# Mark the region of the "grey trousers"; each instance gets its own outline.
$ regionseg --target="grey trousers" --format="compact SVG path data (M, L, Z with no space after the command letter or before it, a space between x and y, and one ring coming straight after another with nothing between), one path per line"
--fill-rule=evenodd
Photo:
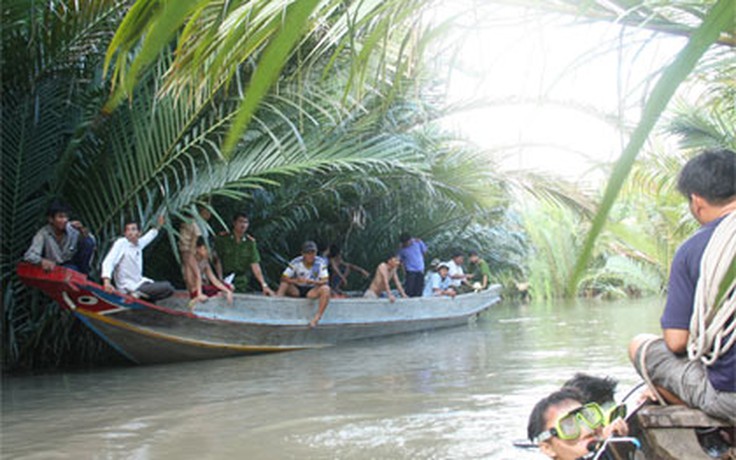
M169 297L174 294L174 288L170 282L166 281L160 281L156 282L146 282L139 286L137 290L145 295L146 300L153 302Z

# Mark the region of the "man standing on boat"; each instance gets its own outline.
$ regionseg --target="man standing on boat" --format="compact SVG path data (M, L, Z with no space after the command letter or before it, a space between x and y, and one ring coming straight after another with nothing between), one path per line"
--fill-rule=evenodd
M251 273L258 283L264 295L271 296L275 294L265 281L260 264L261 257L254 237L246 233L249 227L249 215L244 212L239 212L234 216L232 224L232 232L228 234L223 234L216 236L214 245L218 257L215 262L215 269L219 278L225 280L234 286L235 292L248 292L250 280L249 274Z
M399 257L403 265L405 272L405 279L404 290L409 297L417 297L421 296L424 288L424 272L425 268L424 257L427 251L427 246L420 238L413 238L407 233L400 234L400 241L401 247L398 252Z
M302 247L302 255L292 260L282 274L280 285L277 292L276 296L305 297L311 299L318 299L319 303L318 311L310 323L310 327L315 327L322 317L330 299L330 289L328 285L329 277L327 260L317 255L317 245L312 241L306 241Z
M115 285L122 292L147 299L152 302L171 296L175 290L169 281L156 282L143 276L143 249L157 237L160 228L164 223L163 215L158 217L157 227L150 230L142 237L137 222L131 221L125 223L124 230L124 236L116 240L102 263L102 278L105 291L111 293L115 291L110 280L114 277Z
M672 262L666 304L661 320L663 338L646 334L635 337L629 346L629 355L637 370L658 392L668 403L683 404L700 409L710 415L736 423L736 349L733 345L736 302L736 294L733 281L717 305L715 295L709 294L709 286L719 287L721 282L715 272L733 265L736 254L736 153L728 150L706 152L691 159L681 171L678 181L678 190L688 198L691 214L702 226L694 235L679 247Z
M47 212L48 224L38 230L33 239L31 245L25 253L23 259L28 262L39 265L46 271L50 271L57 265L63 266L85 274L89 272L90 262L96 246L96 240L79 221L69 221L69 208L64 204L55 201L50 206Z

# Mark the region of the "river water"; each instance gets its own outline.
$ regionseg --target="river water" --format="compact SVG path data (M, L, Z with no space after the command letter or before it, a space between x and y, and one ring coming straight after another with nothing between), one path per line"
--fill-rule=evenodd
M1 455L3 459L503 459L542 459L538 451L513 447L512 441L525 438L527 417L534 403L579 371L619 379L619 397L640 380L627 361L625 349L629 339L638 332L657 332L662 303L661 298L615 302L580 301L564 304L498 305L468 326L354 343L334 348L170 365L120 368L36 376L6 377L2 383Z

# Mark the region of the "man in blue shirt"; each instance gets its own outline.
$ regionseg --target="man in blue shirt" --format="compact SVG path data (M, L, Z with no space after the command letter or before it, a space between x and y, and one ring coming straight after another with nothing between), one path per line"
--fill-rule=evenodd
M661 320L663 335L661 339L648 334L635 337L629 347L629 356L640 374L647 375L663 397L671 403L684 403L689 406L700 409L710 415L736 423L736 346L727 350L711 365L707 366L700 360L689 360L686 352L690 335L690 323L703 253L716 227L730 214L736 211L736 153L728 150L706 152L690 160L683 169L678 180L678 190L688 198L691 213L702 226L694 235L679 247L673 260L669 279L667 300ZM723 344L729 339L725 336Z
M417 297L421 296L424 288L424 256L427 251L427 246L421 239L413 238L407 233L401 233L400 238L401 248L399 249L398 254L406 273L404 287L406 294L410 297Z

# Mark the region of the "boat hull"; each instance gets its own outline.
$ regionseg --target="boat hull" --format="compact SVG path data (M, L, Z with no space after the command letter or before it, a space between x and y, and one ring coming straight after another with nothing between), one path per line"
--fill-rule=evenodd
M231 306L221 297L212 298L192 312L187 308L188 298L184 292L154 304L126 295L106 293L102 287L76 272L59 267L48 273L37 266L21 263L18 267L18 275L27 284L41 289L74 314L86 325L132 362L146 364L220 358L232 356L333 346L344 342L461 325L499 301L500 286L494 286L485 291L455 297L398 299L394 304L385 299L332 299L318 327L310 328L308 323L317 310L316 300L266 297L259 295L237 294Z

